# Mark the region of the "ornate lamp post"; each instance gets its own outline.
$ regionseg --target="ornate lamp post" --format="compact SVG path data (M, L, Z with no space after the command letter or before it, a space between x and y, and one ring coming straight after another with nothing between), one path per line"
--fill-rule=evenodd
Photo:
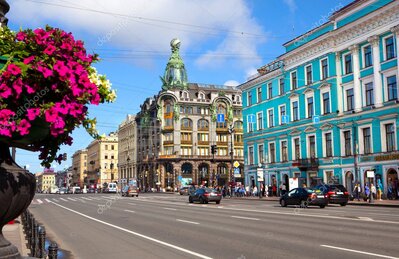
M0 0L0 25L2 26L6 26L8 22L8 20L5 16L8 12L10 8L9 4L4 0Z

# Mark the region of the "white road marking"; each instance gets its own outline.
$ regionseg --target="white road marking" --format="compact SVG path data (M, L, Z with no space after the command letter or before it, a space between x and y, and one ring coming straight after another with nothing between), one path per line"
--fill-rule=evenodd
M68 198L69 200L76 201L76 200L72 198Z
M66 199L62 198L60 198L60 200L67 201Z
M377 257L386 258L394 259L398 259L399 257L388 256L379 254L372 253L356 250L350 249L339 247L332 246L326 245L320 245L320 246L328 248L340 250L356 253L368 255Z
M369 221L373 221L373 219L368 217L357 217L361 220Z
M137 205L134 203L127 203L130 205Z
M177 211L177 209L171 208L162 208L166 210Z
M175 220L181 222L192 224L193 224L197 225L201 223L189 221L178 219Z
M217 208L223 208L223 206L217 206Z
M202 207L208 207L208 205L202 205Z
M177 250L197 257L207 259L212 259L212 257L209 257L195 252L175 245L156 239L136 232L129 230L98 219L92 217L87 215L58 204L54 204L59 207L89 219L97 222L114 228L131 234L140 237L154 242Z
M135 213L135 211L127 210L123 210L126 212Z
M58 202L58 200L54 198L52 200L56 202Z
M91 201L92 199L84 197L81 198L87 200Z
M230 216L233 218L244 219L257 221L261 219L255 218L246 217L236 216Z
M52 203L52 201L50 201L50 200L46 198L45 201L49 202L47 203Z
M36 199L39 204L42 204L44 202L42 200L38 199Z

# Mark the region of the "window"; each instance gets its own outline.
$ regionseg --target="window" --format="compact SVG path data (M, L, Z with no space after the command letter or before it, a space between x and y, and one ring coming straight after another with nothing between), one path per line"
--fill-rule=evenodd
M208 142L209 140L209 134L207 133L198 133L197 135L198 141L203 142Z
M297 75L296 71L295 71L291 73L291 86L292 90L297 89Z
M352 69L352 58L351 54L348 54L344 56L345 72L345 74L349 74L353 72Z
M269 146L270 159L270 163L274 163L276 162L275 157L276 157L275 154L275 143L270 143Z
M391 76L387 78L387 82L388 98L389 101L398 99L397 98L397 92L398 94L397 83L396 76Z
M248 132L253 132L253 124L255 123L251 122L250 122L249 118L248 120ZM253 119L253 115L251 115L252 117ZM253 120L252 118L251 120Z
M306 77L306 85L308 85L312 84L312 67L313 66L309 65L305 67Z
M105 154L104 159L108 159L108 155L106 155Z
M315 136L309 136L308 141L309 139L309 152L310 158L315 158L316 156L316 149Z
M325 142L326 157L332 157L332 137L331 133L325 133Z
M285 89L284 89L285 87L284 78L280 78L279 81L279 91L280 95L283 95L285 93Z
M327 78L328 76L328 59L323 59L321 62L321 79L323 80Z
M294 141L294 150L295 160L301 159L300 158L300 143L299 138L295 138Z
M368 67L372 66L372 49L370 45L363 47L364 57L364 66L365 68Z
M273 87L272 89L272 83L269 83L268 86L268 99L269 99L273 98L273 94L272 91Z
M249 149L249 164L252 165L254 164L254 153L253 146L250 146Z
M280 119L281 125L286 123L285 119L284 121L284 116L286 116L286 109L285 105L283 105L279 107L280 113Z
M111 145L111 150L114 150L114 145Z
M294 121L300 120L299 119L299 114L298 105L298 101L294 101L292 104L293 120Z
M307 100L307 117L310 118L312 117L314 113L313 108L313 97L308 97Z
M263 163L264 161L264 147L263 145L259 145L258 148L258 153L259 163Z
M287 162L288 160L288 154L287 141L283 141L281 142L282 158L282 162Z
M351 111L354 110L354 95L353 88L348 89L346 91L347 107L347 111Z
M274 111L275 110L271 109L269 110L268 111L268 126L270 127L274 127Z
M387 60L391 59L395 57L394 45L394 41L393 36L389 36L391 37L385 38L385 54L386 60Z
M105 145L105 150L108 150L108 145Z
M345 131L343 132L344 136L344 150L345 156L350 156L352 154L351 149L351 132L349 131Z
M324 92L322 96L323 96L323 114L329 114L330 112L330 97L329 92Z
M264 113L261 112L257 113L257 122L258 130L262 130L263 128L263 114Z
M258 88L257 89L257 101L258 103L262 101L262 88L260 87Z
M198 131L208 131L209 129L209 123L208 121L204 119L200 119L199 121L198 119L198 126L197 124Z
M386 140L386 151L389 152L394 151L395 149L395 138L394 134L395 134L394 128L394 124L392 123L388 123L390 124L385 124Z
M362 129L363 133L363 140L364 150L364 154L370 154L371 152L371 139L370 128L368 127L369 128L364 128Z
M372 82L365 84L366 98L366 106L369 106L374 105L373 87L373 83Z
M248 106L251 106L252 104L252 93L250 90L248 93Z

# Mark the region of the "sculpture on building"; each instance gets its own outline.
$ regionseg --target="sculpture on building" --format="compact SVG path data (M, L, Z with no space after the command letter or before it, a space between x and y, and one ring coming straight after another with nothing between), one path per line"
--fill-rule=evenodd
M8 3L4 0L0 0L0 26L6 26L8 21L8 20L5 16L5 14L9 11L10 7Z
M227 120L231 122L233 122L233 107L230 105L228 105L227 108Z
M163 108L162 110L162 105L157 105L157 118L161 123L162 121L162 114L163 110L162 112Z
M180 44L181 44L180 40L175 38L170 42L172 53L170 57L165 70L164 77L161 77L162 85L162 89L166 91L167 90L177 88L185 90L188 88L187 76L183 60L180 56L179 52Z
M217 109L216 104L212 104L210 107L211 120L214 122L217 120Z
M174 102L173 108L174 112L173 110L173 116L175 121L178 121L180 116L180 108L179 104L175 103Z

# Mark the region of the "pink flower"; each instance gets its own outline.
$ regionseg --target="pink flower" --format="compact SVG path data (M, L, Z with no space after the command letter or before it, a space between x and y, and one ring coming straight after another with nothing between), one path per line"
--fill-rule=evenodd
M16 35L16 39L19 41L24 41L27 35L25 34L27 33L22 32L18 32Z
M60 76L64 77L68 71L68 67L65 66L64 63L65 62L57 61L53 68L56 72L57 71Z
M36 92L35 89L30 86L26 84L24 86L29 94L32 94Z
M35 56L31 56L29 57L24 59L23 62L24 64L28 64L32 62L35 58Z
M53 108L51 108L45 111L45 117L47 122L53 123L57 120L58 114Z
M46 67L39 65L38 64L37 69L38 71L42 73L45 78L47 78L51 76L53 76L53 71L49 69Z
M19 77L18 79L14 81L13 85L13 89L14 89L17 95L16 94L17 100L22 92L23 86L22 80Z
M48 55L52 55L56 49L53 45L49 45L44 51L44 53Z
M100 95L98 94L96 94L92 96L91 100L91 104L96 105L98 105L100 101Z
M56 103L53 108L59 113L64 114L64 115L68 114L69 110L66 103L64 102L66 101L64 101L60 103Z
M26 119L22 119L17 127L17 129L20 133L21 136L29 134L29 129L31 126L31 125Z
M10 88L5 84L4 83L0 85L0 97L4 99L7 98L12 95L12 93L11 88Z
M32 121L35 120L36 117L40 115L40 108L32 108L27 110L27 115L28 119Z
M60 48L65 50L70 51L73 49L72 44L71 46L70 42L64 41L66 42L63 42L61 46L60 47Z
M21 70L17 65L13 64L9 64L7 68L7 71L11 73L12 75L16 76L20 74L21 72Z

